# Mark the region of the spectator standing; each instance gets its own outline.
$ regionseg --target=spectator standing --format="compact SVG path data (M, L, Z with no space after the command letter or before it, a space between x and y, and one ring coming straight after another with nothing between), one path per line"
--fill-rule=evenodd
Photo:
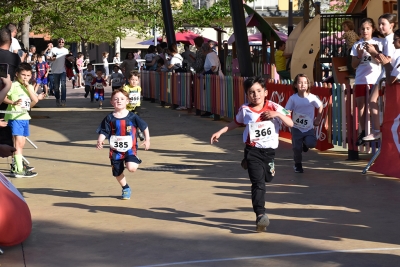
M66 57L69 52L64 46L65 42L64 38L58 38L58 46L52 48L47 59L52 62L51 67L54 80L54 91L56 99L56 105L59 107L65 107L66 103L66 70L65 65ZM60 88L61 90L61 103L60 100Z
M109 75L109 66L108 59L109 53L107 52L103 52L102 55L103 60L104 72L104 79L107 80Z
M83 76L84 57L84 56L80 51L77 55L76 64L78 71L77 75L78 85L80 88L84 88L84 84L85 85L82 78Z
M194 39L195 46L196 48L196 52L193 65L193 68L197 74L200 74L204 72L204 69L205 55L202 54L201 48L204 43L204 41L203 37L199 36Z
M48 82L49 94L50 96L54 96L54 90L53 85L54 87L54 81L52 71L52 62L48 60L49 55L50 57L51 49L53 48L53 44L52 43L48 43L47 47L44 51L44 60L48 63L49 67Z
M203 55L206 55L204 66L205 75L206 74L213 74L223 76L222 70L221 69L221 65L218 56L212 49L208 43L204 43L202 46L202 51Z
M113 63L115 64L119 64L120 62L120 55L118 51L113 58Z
M14 24L11 23L6 26L11 32L12 38L12 42L10 46L9 51L14 53L18 54L18 51L21 50L21 47L17 39L15 38L17 34L17 28L15 24ZM21 57L21 61L23 61L22 59Z
M184 51L181 55L183 59L183 68L187 70L191 70L190 69L195 60L195 53L191 51L190 50L190 46L187 44L185 44L184 47Z
M123 73L126 79L126 83L128 84L128 80L127 77L129 77L131 71L137 69L138 64L136 60L135 61L134 56L132 52L128 52L125 59L120 66L120 67L123 71Z
M182 66L183 59L181 55L178 52L177 45L175 44L170 44L168 47L168 53L170 57L170 61L168 66L167 67L169 71L181 72L183 71Z
M157 69L157 61L159 57L158 56L156 53L156 48L154 45L150 45L148 49L147 53L144 58L145 59L145 63L146 69L147 70L153 71Z
M291 71L286 70L286 59L290 58L291 56L291 54L284 53L284 51L286 47L286 43L283 41L277 41L276 44L275 61L277 73L280 75L280 79L291 79L290 72Z
M8 71L10 76L10 80L13 81L15 77L16 70L21 62L20 57L16 53L10 52L10 48L12 40L12 36L11 31L7 28L2 28L0 31L0 63L4 63L8 64ZM8 144L6 145L14 146L12 134L11 129L7 124L4 119L5 114L0 112L0 144ZM0 103L0 110L6 110L8 106L6 103ZM1 92L6 89L2 89Z

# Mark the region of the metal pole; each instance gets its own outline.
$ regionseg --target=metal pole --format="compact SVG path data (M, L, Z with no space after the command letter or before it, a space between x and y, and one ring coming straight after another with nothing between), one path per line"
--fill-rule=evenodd
M176 43L176 39L174 30L172 13L171 8L171 4L170 0L161 0L163 16L165 31L166 29L166 35L168 43L169 44L171 44Z
M235 40L240 71L242 77L253 77L253 72L251 62L250 50L248 40L247 31L244 14L243 0L230 0L230 6L231 10L232 22L235 34Z
M289 9L288 13L289 11L288 18L288 35L290 35L290 34L293 30L293 4L292 0L289 0Z

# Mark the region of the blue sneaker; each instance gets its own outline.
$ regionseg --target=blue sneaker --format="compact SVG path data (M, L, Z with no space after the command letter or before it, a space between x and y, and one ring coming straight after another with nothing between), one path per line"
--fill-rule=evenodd
M129 200L131 195L131 189L129 188L125 188L127 189L123 189L122 192L122 199L125 200Z

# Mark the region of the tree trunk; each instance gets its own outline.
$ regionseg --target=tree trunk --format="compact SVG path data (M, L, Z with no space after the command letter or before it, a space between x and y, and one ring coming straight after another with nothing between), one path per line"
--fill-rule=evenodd
M29 40L30 24L31 16L26 16L24 20L22 25L21 34L21 40L24 46L24 48L29 49Z

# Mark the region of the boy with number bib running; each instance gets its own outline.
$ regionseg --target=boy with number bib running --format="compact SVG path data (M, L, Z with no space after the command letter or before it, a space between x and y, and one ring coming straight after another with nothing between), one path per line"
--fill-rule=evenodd
M138 128L144 133L145 139L141 146L144 146L145 150L148 150L150 146L150 136L148 126L140 117L133 113L128 111L126 107L129 102L129 97L128 93L121 89L117 89L112 92L111 99L111 103L114 108L114 112L110 113L102 122L96 132L99 134L97 142L97 149L103 148L103 142L106 138L109 139L110 149L109 155L111 162L113 176L114 176L122 187L122 200L130 199L131 191L123 172L125 167L131 172L135 172L142 161L137 156L137 151L138 145L136 136Z
M103 74L102 70L97 70L96 73L97 77L96 77L92 80L91 85L94 86L94 99L95 97L96 101L99 101L99 109L102 109L102 105L104 100L104 87L108 85L107 84L105 80L102 76Z
M124 86L123 88L129 95L129 103L127 107L128 110L133 112L139 115L140 108L141 102L141 88L139 85L140 74L136 71L131 71L128 77L128 82L129 84Z
M266 182L271 182L275 174L274 162L275 150L278 146L279 142L279 129L281 122L289 127L293 127L293 123L288 112L281 106L273 102L266 100L268 93L266 89L265 82L262 77L250 77L244 83L244 88L249 104L245 104L241 106L234 120L225 127L212 135L211 140L211 144L218 141L219 137L223 134L240 126L246 126L243 135L243 141L246 145L242 164L243 168L248 170L249 177L252 184L251 189L252 201L253 209L256 214L256 230L260 232L265 231L269 223L268 217L265 213L265 204Z
M290 97L285 108L292 112L293 127L291 131L292 139L292 146L294 154L294 160L295 164L294 168L296 173L303 173L302 162L302 152L307 152L311 148L315 148L317 141L314 130L314 126L319 126L321 122L321 118L323 110L323 105L316 95L310 93L310 81L306 75L302 74L299 74L294 78L293 89L296 93ZM318 110L318 115L314 120L314 112L316 107Z
M7 111L11 112L6 114L4 119L8 122L8 126L10 126L14 140L14 145L16 149L14 156L14 166L11 175L17 178L27 178L34 177L38 174L36 172L32 172L33 168L28 166L23 166L23 157L22 159L24 144L25 146L26 137L30 135L29 128L29 121L31 118L28 112L30 108L36 105L38 101L44 99L44 93L36 95L34 88L29 82L32 76L32 66L28 63L22 63L17 67L16 74L16 81L13 82L11 88L3 102L8 104Z

